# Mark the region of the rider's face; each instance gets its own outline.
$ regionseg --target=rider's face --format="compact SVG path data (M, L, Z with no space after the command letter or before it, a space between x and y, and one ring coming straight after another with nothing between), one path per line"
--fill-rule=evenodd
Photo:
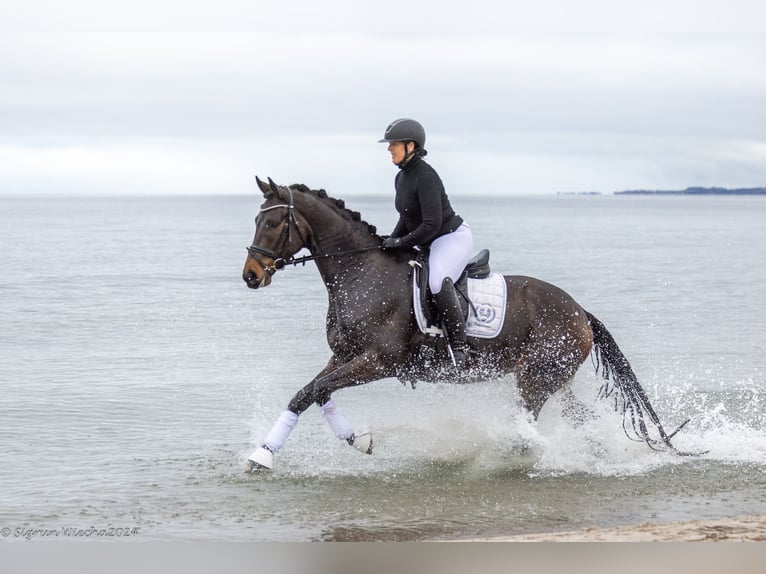
M405 142L398 141L396 142L390 142L387 148L391 155L392 162L397 165L401 163L404 159L408 150L407 147L409 146L410 150L415 145L410 142L405 143Z

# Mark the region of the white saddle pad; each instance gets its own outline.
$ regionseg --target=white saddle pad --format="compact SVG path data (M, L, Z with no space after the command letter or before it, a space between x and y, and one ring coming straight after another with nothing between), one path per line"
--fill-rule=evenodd
M473 305L469 307L469 313L466 325L466 334L473 337L484 338L493 338L498 335L504 323L507 295L507 287L504 277L498 273L492 273L485 279L468 279L468 296ZM441 334L441 328L428 326L421 306L418 283L413 278L413 289L414 309L419 329L425 334Z

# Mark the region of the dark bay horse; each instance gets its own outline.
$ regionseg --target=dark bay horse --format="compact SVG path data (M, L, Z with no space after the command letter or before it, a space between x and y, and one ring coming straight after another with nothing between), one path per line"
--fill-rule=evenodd
M530 277L506 276L507 300L505 319L499 334L493 338L468 338L472 349L465 374L457 374L448 362L446 344L437 349L438 358L427 368L417 353L428 337L418 327L413 310L411 251L381 251L382 238L360 216L321 190L312 190L303 185L279 186L269 179L267 184L256 178L265 199L257 216L255 236L244 265L243 278L249 288L256 289L269 286L276 271L287 265L314 259L328 293L327 338L332 354L325 368L294 396L259 448L248 458L248 470L273 468L273 453L282 447L300 414L316 403L335 434L366 453L373 451L370 434L357 435L332 400L332 394L340 389L390 377L412 382L416 380L468 382L513 373L523 402L536 418L549 396L566 386L592 351L605 380L600 395L614 395L617 407L622 410L625 433L653 448L666 448L678 453L670 442L675 433L666 433L632 369L605 326L558 287ZM297 259L293 256L305 247L312 255Z

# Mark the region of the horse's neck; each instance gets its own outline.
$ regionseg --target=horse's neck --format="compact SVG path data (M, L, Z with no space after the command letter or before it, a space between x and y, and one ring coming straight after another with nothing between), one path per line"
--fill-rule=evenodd
M333 253L339 253L374 246L376 242L375 236L369 233L361 222L347 220L343 214L336 211L330 206L319 204L308 207L308 214L303 213L312 229L311 245L307 246L312 255L323 255Z
M380 248L380 238L373 234L366 223L349 220L341 214L331 213L317 209L309 223L312 227L311 251L329 296L330 314L334 314L340 307L345 308L344 317L353 322L352 317L369 312L369 305L359 304L359 296L368 301L388 301L393 309L394 301L401 299L403 293L409 293L406 286L410 269L403 255L383 252Z
M345 252L364 248L374 246L376 241L374 237L370 234L362 234L359 229L355 229L351 222L342 221L340 225L332 226L312 226L313 231L312 242L309 248L313 255L320 255Z
M379 240L365 229L363 223L350 221L338 213L329 212L325 209L316 209L312 213L313 217L307 218L312 230L311 245L307 246L312 255L317 257L316 262L322 276L328 284L340 274L347 274L350 266L359 267L360 256L371 255L375 251L363 252L359 254L353 252L376 246ZM339 257L325 257L336 253Z

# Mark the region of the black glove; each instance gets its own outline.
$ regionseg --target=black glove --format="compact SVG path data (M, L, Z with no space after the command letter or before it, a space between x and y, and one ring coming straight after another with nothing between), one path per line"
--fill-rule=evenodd
M398 237L386 237L383 241L382 245L382 249L386 250L402 248L402 239Z

